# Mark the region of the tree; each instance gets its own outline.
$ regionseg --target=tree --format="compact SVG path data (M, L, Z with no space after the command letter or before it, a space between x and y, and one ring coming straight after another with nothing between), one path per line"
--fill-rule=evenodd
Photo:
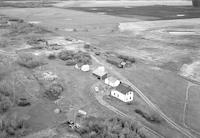
M4 96L0 94L0 113L4 113L9 110L9 109L11 106L11 102L9 98Z
M200 7L200 0L192 0L193 7Z

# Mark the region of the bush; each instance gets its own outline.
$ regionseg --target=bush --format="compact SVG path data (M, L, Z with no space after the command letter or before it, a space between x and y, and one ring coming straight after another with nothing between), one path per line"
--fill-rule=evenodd
M45 29L38 26L34 26L34 25L23 22L24 23L17 23L19 22L11 24L10 28L10 32L4 36L11 36L26 35L31 33L42 34L49 33L49 31Z
M30 69L46 64L42 61L41 60L43 59L40 59L34 55L32 54L26 53L22 53L24 54L20 54L17 60L17 62L18 64L27 68L31 68Z
M135 112L140 115L148 121L154 123L158 123L158 124L162 122L162 119L159 115L155 114L150 115L144 112L139 109L135 109Z
M68 66L72 66L76 65L76 62L73 60L70 59L66 61L66 65Z
M200 0L192 0L192 3L194 7L200 7Z
M61 60L64 60L73 59L74 53L75 55L74 51L64 50L66 51L61 51L58 56Z
M13 104L14 99L14 95L11 83L9 80L7 80L6 76L4 79L0 81L0 112L1 114L7 112Z
M126 61L128 61L132 63L135 63L135 58L130 56L120 55L118 55L118 57Z
M32 46L34 46L31 48L36 49L42 49L47 47L47 41L46 40L36 36L34 36L26 38L28 39L27 43Z
M64 88L62 84L57 82L58 83L51 83L50 85L46 86L44 94L46 95L44 96L51 100L57 100L61 94L63 92Z
M23 19L14 18L10 18L9 21L21 23L25 22L24 21Z
M7 41L9 40L1 40L0 43L0 47L3 48L7 47L9 42Z
M0 95L0 112L1 114L7 112L10 108L12 104L11 103L10 99L9 98L2 95Z
M52 53L48 55L48 59L52 60L55 59L56 59L56 55Z
M91 47L91 45L89 44L85 44L84 47L86 49L90 49Z
M66 50L61 52L60 52L58 57L62 60L68 60L67 63L69 62L69 65L74 65L78 63L87 64L92 64L92 59L90 55L88 53L84 52L81 51L77 52Z
M132 122L115 117L114 118L106 119L92 117L88 117L87 119L86 117L81 126L83 127L74 130L82 137L93 138L103 137L101 138L110 138L115 137L126 138L124 137L131 138L145 138L145 135L142 133L137 133L139 132L138 130L139 128Z
M8 138L12 137L15 138L19 138L26 135L28 131L28 126L25 120L15 117L6 117L8 116L4 117L1 121L0 119L0 137L2 136L4 138Z
M25 107L26 106L30 106L31 105L30 101L26 98L18 98L16 102L17 105L20 106Z

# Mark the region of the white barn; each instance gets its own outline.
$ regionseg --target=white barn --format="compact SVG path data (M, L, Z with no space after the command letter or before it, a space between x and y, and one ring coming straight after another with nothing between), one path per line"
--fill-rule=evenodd
M106 84L112 87L117 87L120 83L120 81L115 78L111 76L111 77L106 78L105 80L105 84Z
M123 83L120 83L116 88L111 90L111 96L112 96L124 102L129 102L133 101L134 96L134 92L133 92L131 87Z
M97 77L97 78L101 80L105 80L107 78L107 74L108 74L106 70L105 71L105 67L101 66L99 67L92 72L93 75Z

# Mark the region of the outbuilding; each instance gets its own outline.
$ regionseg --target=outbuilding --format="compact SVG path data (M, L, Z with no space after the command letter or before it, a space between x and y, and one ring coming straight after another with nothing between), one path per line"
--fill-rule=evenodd
M117 57L113 56L109 56L106 60L107 62L114 65L119 68L124 68L126 63L127 62L125 62L121 59Z
M83 65L82 64L81 69L82 71L86 72L90 71L90 66L87 64Z
M75 68L80 70L84 72L86 72L90 71L90 66L87 64L77 64L76 63Z
M91 73L98 78L98 79L103 80L107 78L107 74L108 74L105 69L105 67L101 66L97 68Z
M105 80L105 84L106 84L112 87L117 87L120 83L121 82L117 79L111 76L111 77L106 78Z
M133 101L134 95L134 93L131 87L123 83L120 83L116 88L111 90L111 96L112 96L124 102L129 102Z

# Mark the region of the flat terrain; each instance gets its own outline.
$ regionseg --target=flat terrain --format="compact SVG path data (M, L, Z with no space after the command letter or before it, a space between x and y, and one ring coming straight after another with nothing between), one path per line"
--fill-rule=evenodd
M199 100L200 95L199 92L200 88L199 90L199 86L192 86L191 88L190 86L189 93L189 99L186 115L186 125L187 125L195 130L199 132L200 131L199 127L200 123L199 118L200 113L199 108L200 103Z
M111 7L130 6L145 6L160 5L177 6L186 6L191 5L191 1L187 0L168 0L170 1L162 0L131 0L115 1L117 0L112 1L114 0L97 1L93 1L89 0L91 1L65 1L55 4L53 4L57 7Z
M200 16L200 11L198 8L194 8L191 6L164 6L160 5L156 6L140 6L136 7L132 6L126 7L73 7L69 9L96 13L103 13L109 15L124 17L131 18L140 18L146 20L167 20L176 19L195 18L199 18Z

